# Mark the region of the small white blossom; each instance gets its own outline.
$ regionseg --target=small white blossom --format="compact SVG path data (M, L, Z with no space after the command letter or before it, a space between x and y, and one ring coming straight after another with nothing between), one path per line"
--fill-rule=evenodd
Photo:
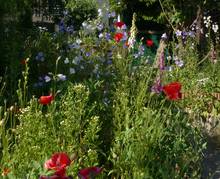
M76 73L74 68L70 68L70 74L75 74Z
M58 80L63 81L67 80L66 79L66 75L61 74L57 74Z
M69 63L69 59L67 58L65 58L64 63L67 64Z
M167 40L167 34L165 33L163 33L161 37L161 38L165 40L166 38Z
M81 44L82 42L82 40L78 39L76 41L77 44Z
M211 16L206 17L205 15L203 19L204 19L204 21L205 27L208 28L211 26L212 21L211 20Z
M102 17L103 13L102 14L102 9L98 9L98 16L101 17Z
M82 25L84 27L86 27L88 25L87 22L83 22Z
M103 33L100 33L99 36L99 38L103 38L104 34L103 36Z
M218 26L219 25L215 23L215 24L212 25L212 30L215 32L213 33L217 33L219 28Z

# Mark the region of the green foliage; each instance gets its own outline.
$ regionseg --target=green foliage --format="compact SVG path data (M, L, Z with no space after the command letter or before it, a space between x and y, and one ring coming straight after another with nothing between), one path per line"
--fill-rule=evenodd
M204 59L200 61L196 47L198 43L196 38L189 35L189 33L185 36L173 34L173 42L168 42L164 39L157 44L156 39L152 39L153 46L146 46L142 38L138 43L135 38L136 33L134 20L132 31L134 44L127 45L127 38L117 41L113 39L117 32L129 33L124 29L114 28L112 33L108 28L98 29L101 22L101 16L96 19L90 20L77 32L73 33L66 31L59 32L54 35L47 32L39 32L28 38L25 44L25 57L29 57L28 62L22 68L23 72L17 92L18 98L17 104L8 109L6 105L0 109L1 126L0 130L1 144L1 169L10 168L9 178L36 178L40 175L50 175L52 171L47 171L43 167L44 162L54 153L61 151L66 152L73 160L67 171L69 175L76 176L80 168L92 166L99 166L104 168L100 178L167 178L201 178L201 169L202 153L205 147L199 119L210 113L207 107L211 97L198 95L198 94L219 90L219 81L216 76L219 64L209 60L209 55ZM181 82L183 98L175 101L169 100L163 92L157 94L150 91L152 86L159 75L162 86L174 81ZM80 10L87 12L86 5L90 1L69 1L67 5L75 13ZM55 98L50 104L44 105L39 103L38 97L43 94L48 95L50 92ZM213 99L214 108L211 114L215 114L220 111L219 104ZM180 19L182 14L175 10L174 24ZM156 1L141 1L148 6L155 5ZM198 81L205 77L209 78L207 83L201 85ZM161 58L165 61L163 69L158 68ZM41 83L38 87L32 86L39 78ZM43 53L43 58L39 60L39 51ZM183 66L176 63L181 60L183 61ZM165 8L166 3L171 1L162 1ZM158 45L157 54L154 54Z
M34 161L38 161L42 162L53 153L59 151L65 151L70 154L73 154L77 156L77 160L75 165L71 167L70 175L80 167L94 165L98 164L98 153L100 153L98 146L100 144L98 132L100 131L101 124L98 116L90 116L88 112L92 109L86 108L89 93L85 86L80 84L76 85L70 84L66 93L60 101L60 105L55 102L49 107L39 105L37 99L31 99L29 107L22 109L21 113L18 118L19 120L19 124L16 128L15 138L15 142L13 146L13 152L11 157L3 155L3 158L8 157L12 159L8 166L13 170L13 174L18 177L22 177L27 176L28 173L32 172L32 175L38 175L42 171L42 167L38 168L34 167Z
M147 0L131 1L121 0L119 4L116 0L110 0L111 4L113 8L114 9L118 12L123 13L125 17L124 20L130 24L131 20L126 18L131 18L132 14L135 12L137 13L140 23L140 24L144 22L147 23L154 25L156 25L151 22L156 22L160 24L163 24L170 28L178 26L182 26L181 27L189 25L197 18L197 11L199 7L202 9L202 12L211 11L218 8L220 4L212 1L212 0L205 1L203 0L197 0L193 1L187 0L178 0L180 1L172 0ZM141 29L145 27L140 26Z
M0 3L1 4L0 9L0 23L1 21L0 34L1 41L0 44L0 76L7 85L5 86L6 90L4 91L4 95L6 97L9 104L15 102L16 96L16 89L18 85L17 82L21 75L21 66L20 61L24 59L23 52L23 48L24 42L26 38L30 32L29 28L33 26L32 25L31 16L32 18L31 9L31 0L20 0L16 1L12 0L6 1L1 0ZM4 102L0 101L0 105Z
M88 19L92 19L96 17L97 16L97 12L96 1L92 0L68 0L68 1L66 5L67 10L68 9L70 13L71 19L73 21L75 30L76 29L79 29L84 21Z
M126 55L115 59L116 66L120 69L117 71L120 72L118 82L114 96L113 112L114 134L114 139L111 148L110 161L112 162L113 166L109 174L117 178L121 177L124 178L182 178L185 176L192 178L199 178L199 164L201 160L202 148L203 141L200 135L199 128L190 125L190 122L186 113L174 103L168 103L167 101L158 99L154 100L154 95L147 95L150 86L152 82L151 80L155 72L153 68L147 65L138 67L138 73L130 73L130 58L126 59ZM200 153L200 157L196 154ZM195 146L200 146L199 149Z

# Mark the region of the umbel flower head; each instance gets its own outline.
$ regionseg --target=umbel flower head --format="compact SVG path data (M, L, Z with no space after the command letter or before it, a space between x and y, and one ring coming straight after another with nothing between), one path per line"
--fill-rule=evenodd
M178 82L173 82L171 83L170 83L166 85L163 86L163 91L169 100L177 100L182 98L182 93L180 92L181 90L181 84Z

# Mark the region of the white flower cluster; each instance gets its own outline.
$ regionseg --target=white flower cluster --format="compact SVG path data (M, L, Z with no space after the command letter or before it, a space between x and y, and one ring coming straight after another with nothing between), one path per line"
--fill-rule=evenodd
M206 16L208 17L204 16L203 20L204 18L204 23L206 28L213 28L211 29L215 32L213 33L217 33L219 29L219 27L217 23L216 22L214 23L212 22L211 17L212 16Z
M213 29L214 33L217 33L219 28L217 23L214 23L212 26L212 31Z
M206 16L208 17L204 16L203 18L205 26L207 27L205 28L209 28L210 27L212 22L211 17L212 16Z

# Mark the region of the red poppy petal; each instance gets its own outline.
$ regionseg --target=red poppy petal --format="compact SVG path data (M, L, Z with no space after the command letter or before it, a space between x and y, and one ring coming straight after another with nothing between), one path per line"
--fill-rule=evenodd
M181 84L178 82L175 82L168 84L164 86L163 87L163 91L168 98L168 99L172 100L181 99L182 95L180 91L181 89Z
M62 168L56 168L55 176L56 175L61 177L65 177L66 175L66 168L64 167L65 168L60 167Z
M53 154L51 158L45 162L44 167L47 169L51 170L55 170L57 172L54 174L61 176L65 176L66 171L66 167L70 165L71 161L69 157L66 153L60 152L62 153L57 153Z
M121 28L125 23L123 22L116 22L113 24L117 27Z
M123 34L121 33L116 33L114 36L114 38L116 42L121 42L119 41L123 38Z
M147 41L146 39L146 44L148 47L152 47L153 45L153 40L149 39Z
M43 105L45 105L50 104L53 99L53 96L51 95L47 96L41 96L39 100L39 103Z
M82 169L81 169L78 174L81 179L89 179L90 177L91 176L95 176L101 173L102 169L103 168L95 167L90 167Z

